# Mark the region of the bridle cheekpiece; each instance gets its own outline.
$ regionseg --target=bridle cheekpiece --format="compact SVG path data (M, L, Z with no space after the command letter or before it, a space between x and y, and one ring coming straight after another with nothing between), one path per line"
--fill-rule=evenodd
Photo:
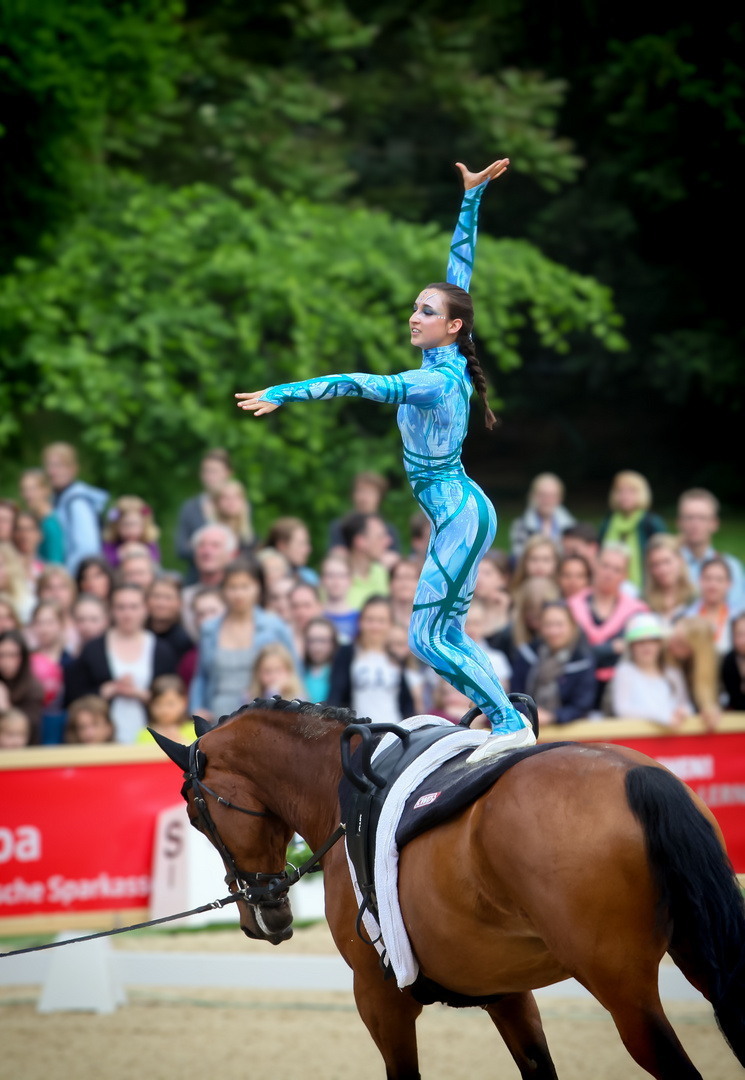
M181 790L182 797L188 801L189 788L193 791L195 805L200 824L220 854L228 870L224 879L228 886L235 884L241 899L252 905L277 906L283 902L294 876L284 870L278 873L258 873L239 870L231 853L223 841L211 815L204 792L213 797L218 804L253 817L271 817L270 813L242 807L219 795L203 782L207 759L197 740L189 746L189 768L183 773L184 781Z

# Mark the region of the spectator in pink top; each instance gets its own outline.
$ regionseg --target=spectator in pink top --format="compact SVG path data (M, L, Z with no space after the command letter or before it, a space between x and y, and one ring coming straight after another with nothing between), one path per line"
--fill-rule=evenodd
M31 623L31 629L35 642L35 648L30 657L31 674L41 683L44 690L43 702L45 710L55 710L61 707L64 686L63 667L72 662L72 657L65 649L65 622L62 610L55 600L50 599L40 601L36 606Z
M648 610L647 605L624 592L622 586L627 577L629 565L629 553L623 545L611 541L601 549L593 574L592 585L569 598L567 603L577 623L584 633L592 649L596 665L596 677L598 684L598 694L596 705L600 703L615 666L624 649L624 632L629 619L637 613Z

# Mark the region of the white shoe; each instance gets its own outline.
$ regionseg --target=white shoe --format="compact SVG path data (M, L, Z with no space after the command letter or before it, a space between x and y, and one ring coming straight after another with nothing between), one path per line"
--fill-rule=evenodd
M520 729L502 733L498 729L494 732L466 759L466 763L476 763L486 759L494 757L503 753L536 745L536 739L531 726L527 726Z

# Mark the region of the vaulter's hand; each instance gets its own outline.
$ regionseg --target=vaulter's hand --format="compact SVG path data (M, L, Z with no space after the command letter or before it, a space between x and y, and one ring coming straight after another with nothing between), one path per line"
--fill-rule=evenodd
M241 410L253 412L257 417L263 415L270 413L279 408L278 404L260 400L261 396L266 390L261 390L250 393L236 393L237 405Z
M492 181L502 175L507 169L510 162L508 158L504 158L496 161L478 173L474 173L467 169L465 165L459 162L456 163L456 167L460 170L466 191L478 186L486 180Z

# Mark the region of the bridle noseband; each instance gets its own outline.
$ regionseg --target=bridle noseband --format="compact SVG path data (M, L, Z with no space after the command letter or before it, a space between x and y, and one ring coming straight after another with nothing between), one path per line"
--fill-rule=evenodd
M220 805L254 817L271 817L270 812L253 810L242 807L219 795L202 782L206 765L206 756L199 748L199 739L189 746L189 769L183 773L184 782L180 793L187 801L189 788L193 789L195 806L200 824L219 852L228 870L224 880L229 887L234 883L243 900L252 905L277 906L282 903L292 881L286 870L276 873L253 873L239 870L231 853L222 840L208 808L207 802L202 792L209 793Z

